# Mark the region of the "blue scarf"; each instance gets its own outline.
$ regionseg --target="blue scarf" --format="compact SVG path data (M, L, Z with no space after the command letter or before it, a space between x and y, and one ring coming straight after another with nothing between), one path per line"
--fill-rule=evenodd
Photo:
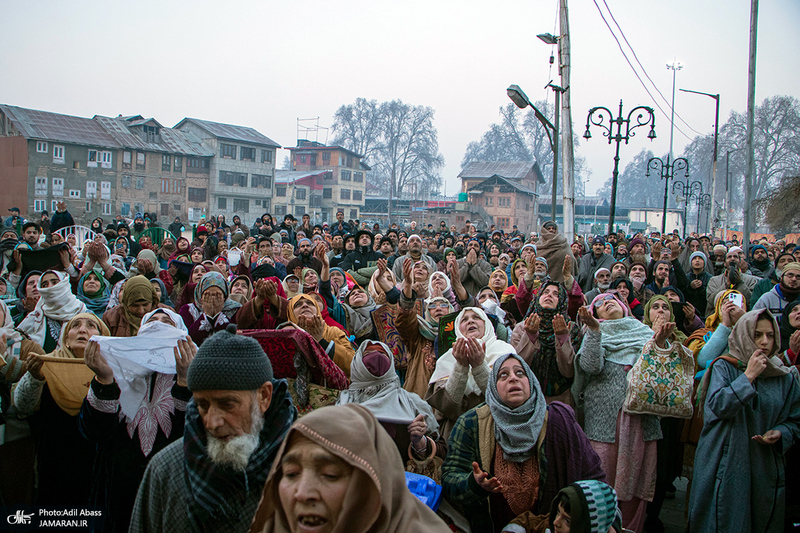
M84 303L88 309L98 317L101 318L107 309L109 300L111 296L111 287L109 282L105 278L103 274L92 271L86 274L79 280L77 290L77 296L78 300ZM92 295L84 294L83 286L86 277L91 274L95 274L100 280L102 287L98 292Z
M188 403L184 431L184 484L190 497L187 505L192 531L203 531L203 525L209 521L238 521L250 491L260 493L263 489L273 461L279 447L297 416L297 412L291 400L286 380L273 380L274 389L270 406L264 415L264 426L260 435L259 446L250 458L245 471L234 471L229 468L216 466L208 457L206 449L206 434L196 405L193 400Z

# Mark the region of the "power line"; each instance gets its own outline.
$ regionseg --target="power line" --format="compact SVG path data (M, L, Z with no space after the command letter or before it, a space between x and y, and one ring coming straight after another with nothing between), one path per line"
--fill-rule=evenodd
M611 33L622 53L624 58L631 68L634 74L657 108L666 116L668 115L659 104L652 94L627 56L619 40L608 23L600 7L597 3L597 0L593 0L599 12L601 17ZM676 129L689 140L693 140L685 133L679 127L675 126Z
M637 63L640 67L647 78L666 104L687 127L699 135L704 135L704 134L696 130L673 109L670 102L666 98L652 79L639 59L634 49L628 40L619 24L616 20L607 3L606 0L602 0L611 18L621 34L623 39L630 49Z

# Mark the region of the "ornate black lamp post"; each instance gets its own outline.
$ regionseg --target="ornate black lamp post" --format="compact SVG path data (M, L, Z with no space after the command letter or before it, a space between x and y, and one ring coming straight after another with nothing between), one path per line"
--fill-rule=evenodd
M697 198L697 202L698 216L696 228L696 233L700 234L699 233L700 225L700 214L703 209L705 209L707 214L706 216L707 218L709 213L712 206L711 195L706 193ZM713 233L713 229L709 226L706 231Z
M698 201L703 195L703 184L699 181L689 182L688 177L686 182L677 181L673 183L673 193L676 193L676 199L678 202L685 201L683 223L683 236L685 239L686 233L687 217L688 207L690 200Z
M635 136L633 129L650 124L650 130L647 137L652 140L656 138L655 129L655 118L653 109L647 106L637 106L628 113L627 118L623 118L623 103L620 99L618 118L614 119L612 112L607 107L600 106L590 109L587 119L586 130L583 136L587 140L592 137L589 128L591 123L604 129L603 134L611 145L612 140L616 142L616 149L612 179L612 186L608 233L614 232L614 225L616 202L616 196L619 167L619 148L622 141L628 144L630 138ZM633 124L631 118L638 111ZM616 124L616 134L612 131ZM606 113L608 122L606 124Z
M665 185L664 202L662 216L662 221L661 234L664 235L666 227L667 206L668 202L669 183L671 178L674 178L674 170L684 170L684 176L688 181L689 173L689 164L687 158L677 158L670 164L668 154L666 163L658 157L650 158L647 163L647 167L646 176L649 177L651 170L659 173L662 179L665 179Z

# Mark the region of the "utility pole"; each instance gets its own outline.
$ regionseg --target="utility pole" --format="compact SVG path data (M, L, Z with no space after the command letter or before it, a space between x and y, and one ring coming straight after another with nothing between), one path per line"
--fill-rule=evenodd
M667 69L672 70L673 72L672 100L671 105L670 143L669 154L667 164L669 164L673 159L673 149L674 127L674 116L675 112L674 109L675 99L676 77L676 72L682 69L683 65L674 60L672 64L666 64Z
M747 120L746 127L746 153L747 169L745 177L744 206L744 215L743 248L745 257L749 257L749 250L750 246L752 186L755 172L754 149L754 121L755 99L756 63L758 12L759 0L751 0L750 38L748 80Z
M571 117L570 66L571 59L570 54L569 20L567 0L560 0L560 27L559 50L559 66L561 77L561 87L565 88L561 100L561 119L562 153L563 203L562 207L563 223L563 232L567 243L571 244L574 240L575 213L574 208L575 185L574 166L574 151L572 121Z

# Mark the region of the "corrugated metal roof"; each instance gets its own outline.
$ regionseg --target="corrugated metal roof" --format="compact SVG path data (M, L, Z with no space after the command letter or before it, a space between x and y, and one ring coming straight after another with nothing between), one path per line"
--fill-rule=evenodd
M216 155L211 149L203 145L201 140L193 133L167 128L160 129L160 136L163 143L152 143L146 142L137 134L129 130L129 126L148 122L153 119L141 120L135 119L131 120L124 117L113 118L96 115L94 119L102 125L114 138L121 147L138 150L179 154L191 156L207 157Z
M278 148L282 146L254 129L249 127L226 124L186 117L177 124L173 129L180 129L185 122L190 121L194 123L216 137L226 139L242 142Z
M97 122L92 119L28 109L6 105L0 105L0 110L9 118L24 137L28 139L55 141L67 143L112 148L119 148L118 144L114 137Z
M497 175L510 179L521 179L533 169L534 162L517 161L513 162L479 161L474 161L467 164L467 166L459 173L458 178L488 178Z
M497 174L495 174L486 180L477 184L468 190L467 192L481 190L482 185L490 185L486 182L493 179L495 184L503 184L512 187L520 192L536 196L540 195L532 190L502 176Z

